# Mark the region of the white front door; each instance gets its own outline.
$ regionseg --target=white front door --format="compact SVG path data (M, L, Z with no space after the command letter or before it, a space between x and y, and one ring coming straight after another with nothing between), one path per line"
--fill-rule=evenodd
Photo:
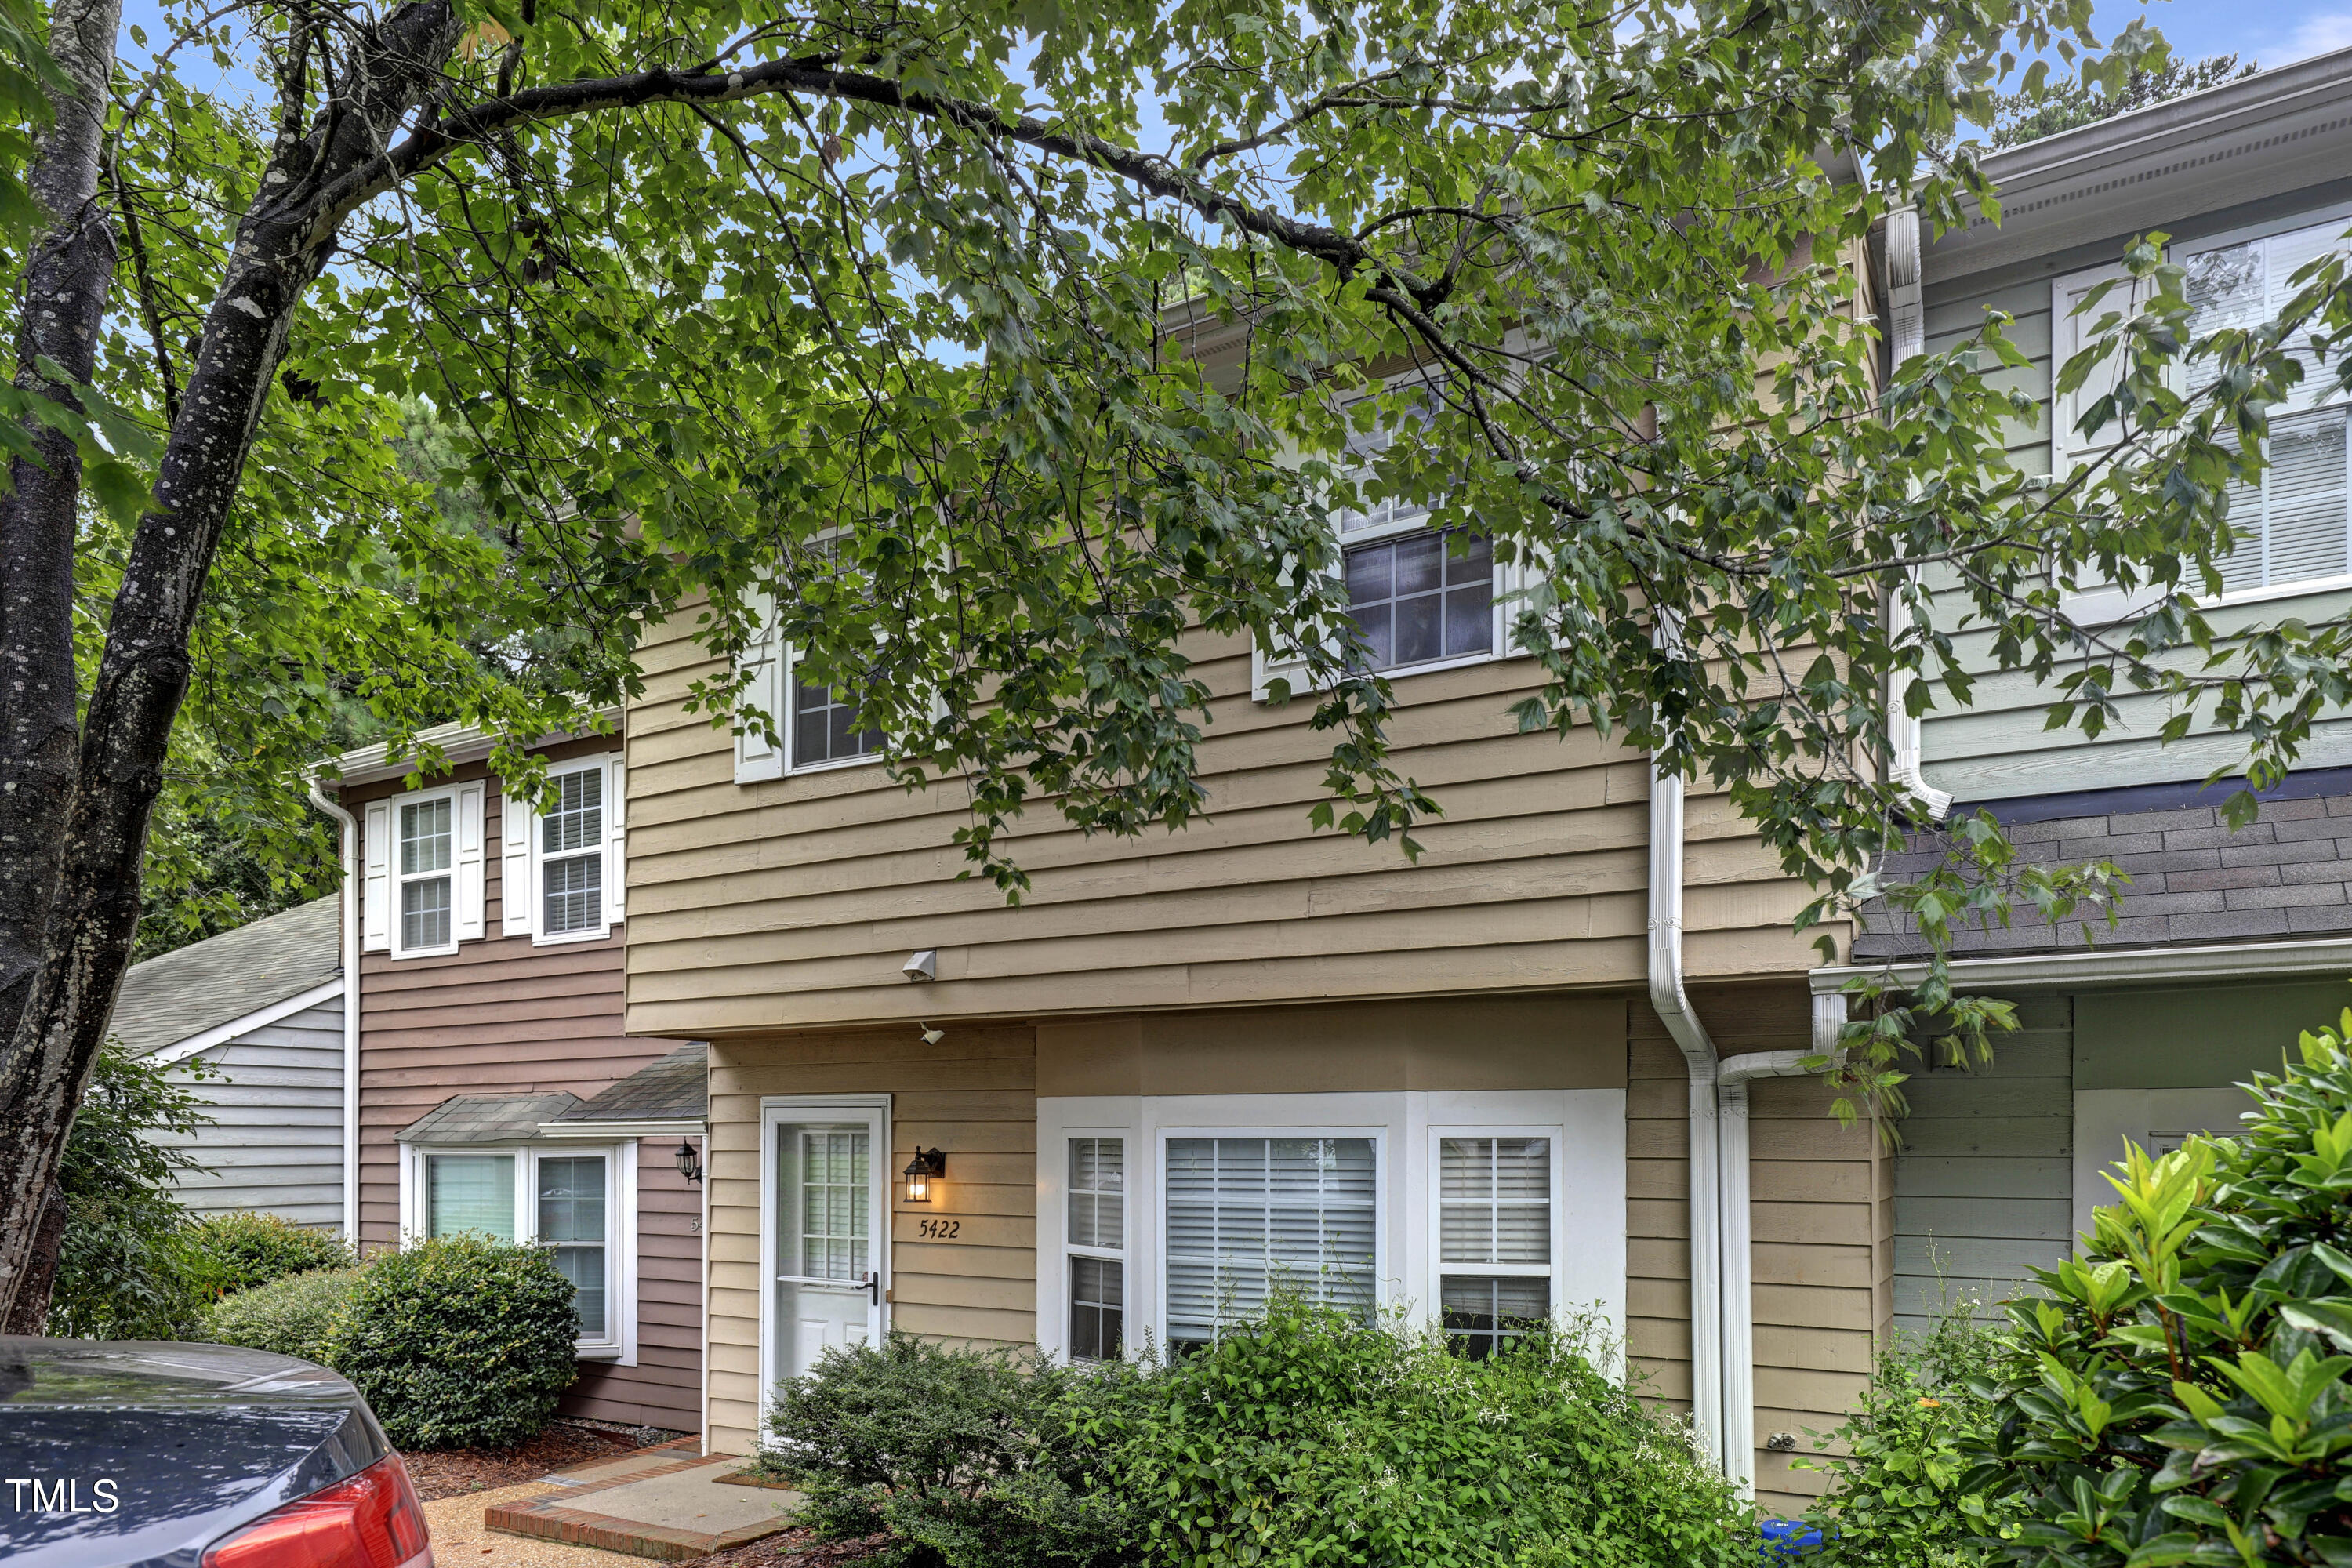
M771 1111L769 1145L772 1231L769 1240L772 1297L767 1361L772 1381L797 1377L812 1370L826 1350L877 1342L882 1331L883 1248L887 1242L886 1124L881 1108L810 1106Z

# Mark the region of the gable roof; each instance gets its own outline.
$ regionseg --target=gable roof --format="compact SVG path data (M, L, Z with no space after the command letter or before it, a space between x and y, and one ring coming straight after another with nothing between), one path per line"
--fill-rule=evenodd
M281 1003L340 977L339 900L331 895L133 965L125 976L115 1007L110 1030L133 1055L145 1056Z
M592 1121L703 1121L707 1111L706 1069L707 1043L693 1041L551 1119L556 1122Z

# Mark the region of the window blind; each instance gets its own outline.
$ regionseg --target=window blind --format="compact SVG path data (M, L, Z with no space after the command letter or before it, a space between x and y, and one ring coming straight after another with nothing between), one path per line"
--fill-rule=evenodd
M2285 344L2305 363L2306 378L2272 414L2265 470L2254 483L2233 483L2227 490L2229 521L2240 538L2221 565L2226 591L2232 593L2352 574L2352 470L2348 470L2345 405L2327 394L2334 376L2312 355L2307 331ZM2192 309L2191 332L2199 339L2223 329L2251 330L2281 312L2294 293L2293 278L2300 268L2340 245L2345 224L2337 221L2183 255L2185 293ZM2205 391L2218 373L2210 359L2190 367L2190 392Z
M1278 1286L1369 1316L1373 1307L1377 1235L1377 1156L1373 1140L1358 1138L1171 1138L1166 1154L1167 1332L1171 1342L1211 1342L1224 1324L1247 1320L1263 1310L1269 1290Z
M1551 1308L1550 1141L1548 1137L1442 1137L1439 1149L1440 1258L1440 1306L1449 1342L1459 1351L1475 1358L1491 1354L1534 1322L1549 1318Z
M510 1242L515 1237L516 1203L514 1155L433 1154L427 1156L427 1234L437 1237L472 1231Z

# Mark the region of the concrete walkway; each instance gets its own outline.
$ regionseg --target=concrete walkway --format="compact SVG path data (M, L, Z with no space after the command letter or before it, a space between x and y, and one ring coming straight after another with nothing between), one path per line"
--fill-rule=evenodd
M745 1468L742 1457L698 1458L688 1449L666 1447L597 1461L553 1474L528 1494L493 1500L483 1514L489 1530L574 1548L588 1547L659 1560L680 1561L740 1545L787 1529L801 1496L787 1490L729 1484L719 1479ZM505 1568L491 1559L483 1568Z

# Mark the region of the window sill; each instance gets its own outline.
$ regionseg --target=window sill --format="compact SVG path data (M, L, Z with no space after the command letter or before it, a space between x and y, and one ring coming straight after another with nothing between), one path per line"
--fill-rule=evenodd
M534 932L530 942L534 947L558 946L605 940L611 935L611 924L601 928L546 935Z
M2155 586L2127 591L2111 588L2061 596L2060 611L2070 619L2085 626L2110 626L2139 616L2161 601L2167 591ZM2183 601L2196 607L2210 611L2352 590L2352 574L2338 574L2226 593L2208 600L2194 593L2182 593Z
M459 952L459 944L454 942L446 945L430 948L411 950L395 948L388 950L390 958L395 962L429 958L454 956Z
M1441 672L1499 661L1512 656L1490 651L1482 652L1411 664L1388 667L1371 671L1374 675L1393 680L1398 679Z
M876 752L793 766L784 769L782 776L789 778L803 774L841 771L854 767L881 764L885 760L882 753Z
M625 1356L621 1346L612 1343L593 1344L581 1344L575 1346L575 1360L604 1363L621 1363Z

